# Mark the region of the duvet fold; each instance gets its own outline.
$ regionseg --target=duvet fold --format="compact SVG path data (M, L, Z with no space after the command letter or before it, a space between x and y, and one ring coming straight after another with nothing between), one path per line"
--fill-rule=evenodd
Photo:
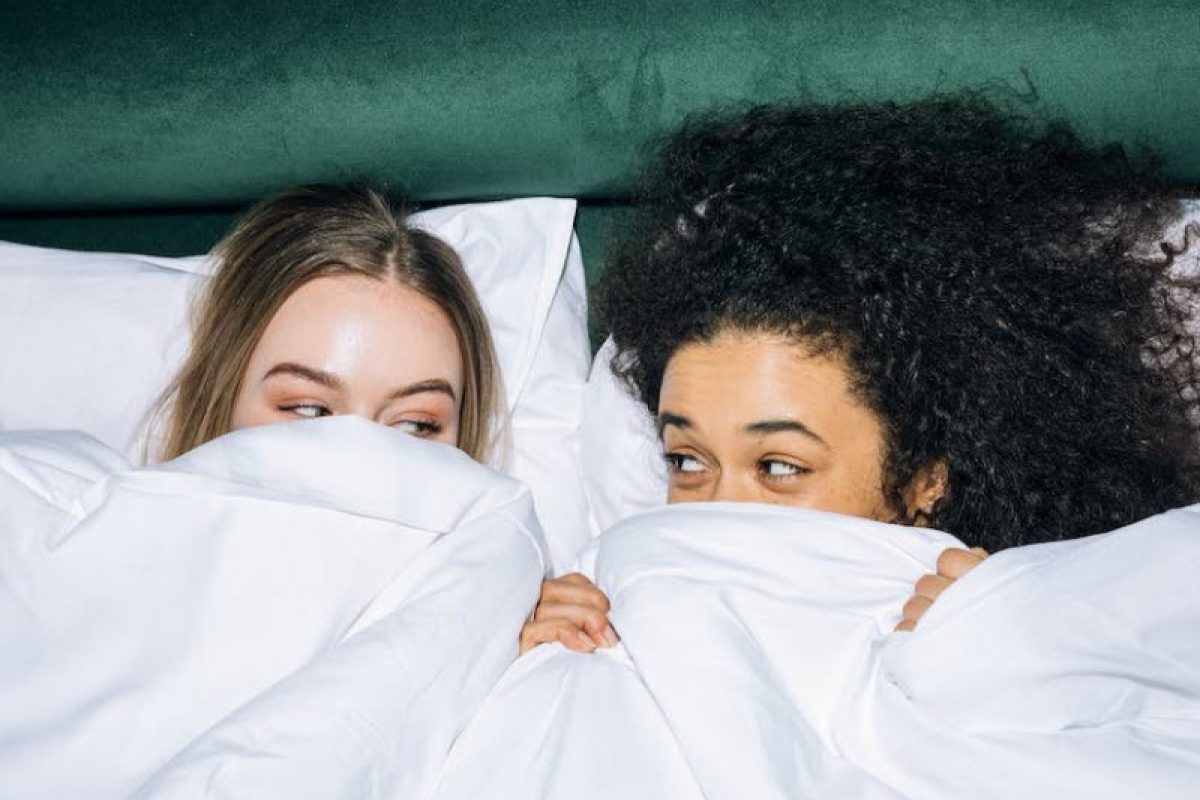
M231 434L157 468L134 470L94 441L75 434L3 434L0 453L0 797L34 798L416 796L424 790L440 757L516 652L517 633L537 594L544 567L544 548L526 489L445 446L422 442L371 423L345 418L250 429Z
M912 633L892 632L915 582L956 539L943 533L779 507L717 504L676 505L632 518L601 536L579 564L609 596L621 646L584 656L550 644L516 658L516 635L536 600L546 561L526 490L449 448L415 441L367 423L335 420L238 432L153 470L132 470L94 442L64 434L6 434L0 447L0 798L319 798L323 800L531 798L828 798L836 800L1193 797L1200 771L1200 507L1176 510L1107 534L997 553L946 591Z
M707 504L674 507L640 516L605 533L582 564L612 600L611 618L623 641L619 648L586 656L549 646L516 661L455 745L435 795L442 800L473 798L912 798L1189 798L1200 782L1200 512L1177 510L1110 534L998 553L946 591L912 634L891 632L917 578L933 569L942 548L960 544L945 534L793 509Z

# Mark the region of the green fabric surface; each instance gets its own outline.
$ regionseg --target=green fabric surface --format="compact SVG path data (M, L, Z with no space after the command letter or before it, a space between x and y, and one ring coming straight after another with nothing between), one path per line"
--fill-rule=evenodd
M365 176L419 200L453 200L539 194L618 199L627 195L646 145L695 111L719 104L783 99L910 98L937 90L989 84L1035 94L1045 109L1071 118L1090 136L1153 144L1166 154L1171 175L1179 181L1200 181L1200 15L1196 3L1141 0L922 0L658 2L647 0L409 0L202 2L127 0L111 3L7 0L0 10L0 210L214 207L238 204L294 183Z
M147 212L118 212L0 216L0 240L49 247L77 250L136 253L169 256L191 255L206 252L227 230L235 215L230 209L217 211Z

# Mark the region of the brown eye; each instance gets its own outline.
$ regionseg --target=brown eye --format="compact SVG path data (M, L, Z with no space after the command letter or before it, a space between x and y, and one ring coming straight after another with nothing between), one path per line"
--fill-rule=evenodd
M770 480L784 480L801 476L811 471L794 463L777 459L768 459L759 462L759 471L766 478Z
M705 470L703 463L696 458L692 456L684 454L668 452L664 454L664 460L666 461L669 472L673 474L682 474L687 475L700 473Z

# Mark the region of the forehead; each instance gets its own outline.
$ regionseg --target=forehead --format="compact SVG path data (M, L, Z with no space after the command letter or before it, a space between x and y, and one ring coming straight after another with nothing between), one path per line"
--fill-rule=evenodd
M450 326L450 322L438 306L429 299L412 289L389 280L359 275L333 275L316 278L305 283L289 295L270 321L269 327L282 328L305 322L301 327L319 327L316 322L341 321L350 318L387 328L399 329L413 324Z
M847 425L877 424L874 416L853 393L850 372L838 355L814 353L812 349L778 335L761 333L726 332L707 342L691 343L679 348L667 363L660 395L660 410L688 417L698 428L711 430L735 428L766 420L797 419L824 437Z
M326 276L309 281L290 295L269 322L252 356L252 363L294 361L336 373L375 371L381 378L422 380L430 377L458 378L461 368L456 331L446 314L432 301L412 289L390 281L362 276Z

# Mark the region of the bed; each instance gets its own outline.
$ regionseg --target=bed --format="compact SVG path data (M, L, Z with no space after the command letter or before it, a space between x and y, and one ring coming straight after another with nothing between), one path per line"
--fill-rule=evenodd
M941 602L918 639L880 647L912 585L953 537L914 529L879 534L879 525L802 511L666 509L638 517L586 553L581 566L609 592L625 645L591 661L552 644L515 663L517 632L555 555L538 536L535 505L519 486L460 458L344 418L222 438L159 470L134 471L110 453L45 434L10 437L0 449L0 498L35 521L52 509L64 531L87 527L42 575L12 571L14 548L39 553L53 526L31 523L0 546L0 632L46 643L41 653L14 648L0 662L0 708L11 702L0 762L11 765L0 786L19 796L68 796L84 785L101 797L296 796L346 798L413 796L1010 797L1015 775L1028 796L1185 796L1200 778L1197 658L1196 508L1174 511L1123 534L1000 554L951 602ZM692 113L773 100L903 99L980 86L1073 122L1087 135L1160 150L1170 178L1191 194L1200 178L1200 14L1191 2L699 2L356 2L11 2L0 7L0 242L178 257L205 253L247 203L294 183L365 178L428 208L519 197L578 198L575 227L589 284L605 270L617 231L636 203L639 162L652 145ZM294 471L323 444L351 440L372 456L379 482L323 484ZM452 501L395 490L426 458L462 491ZM1075 616L1019 613L1066 601L1126 581ZM1104 647L1128 597L1140 598L1126 647ZM842 591L831 563L864 589L859 606L820 604ZM1005 689L973 719L974 673ZM1139 558L1147 535L1178 541L1173 557ZM327 518L362 533L356 550L328 540ZM139 530L156 537L165 520L178 546L145 553ZM258 509L218 536L208 534L230 505ZM813 655L808 645L848 629L847 647ZM639 429L622 433L662 466ZM679 626L646 612L678 604ZM278 564L267 594L254 568ZM106 570L130 574L129 585L95 578ZM964 652L969 669L937 670ZM265 480L237 472L260 459ZM282 502L308 491L301 514ZM168 708L171 725L141 716ZM1072 670L1102 677L1071 685ZM221 566L196 579L193 563ZM645 500L645 485L617 495ZM1079 570L1050 570L1062 556Z

